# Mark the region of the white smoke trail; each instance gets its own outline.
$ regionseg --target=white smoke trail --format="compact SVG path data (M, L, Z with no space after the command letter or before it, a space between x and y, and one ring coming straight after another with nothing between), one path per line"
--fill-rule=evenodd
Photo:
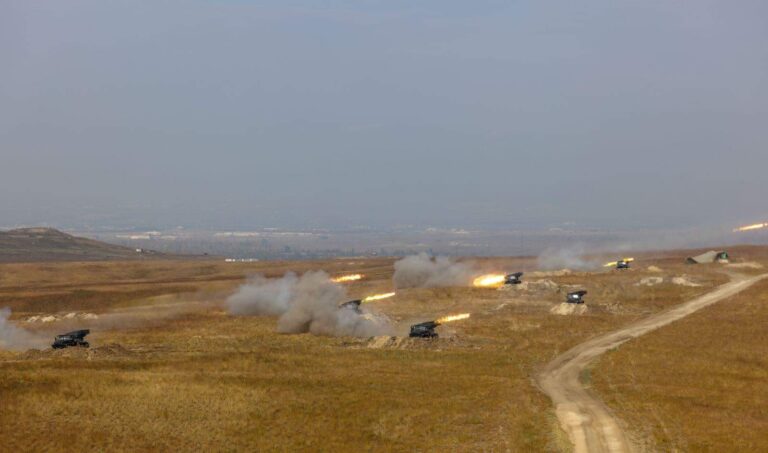
M279 316L278 320L277 331L281 333L309 333L328 336L350 336L363 337L390 334L392 328L384 318L346 308L339 308L339 303L348 300L344 287L331 281L326 272L308 272L299 277L291 272L280 279L268 279L262 276L254 277L226 300L229 312L234 315L264 315Z
M288 273L281 279L268 279L261 275L254 276L234 294L227 299L227 303L230 313L236 315L263 315L278 316L287 312L295 295L299 279L294 273Z
M46 340L27 330L18 327L9 321L11 310L8 308L2 308L0 311L0 349L19 350L44 347L46 344Z

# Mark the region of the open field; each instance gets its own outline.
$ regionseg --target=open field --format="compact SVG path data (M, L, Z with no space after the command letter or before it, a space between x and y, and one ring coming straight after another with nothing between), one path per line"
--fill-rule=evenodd
M223 301L252 273L280 276L287 270L325 269L334 275L360 271L367 279L348 285L349 299L392 289L392 259L351 259L314 262L230 263L207 261L174 261L43 264L9 264L0 266L0 305L13 309L12 321L49 339L70 327L92 327L91 350L0 352L0 435L5 449L75 451L85 446L102 451L198 450L359 451L551 451L568 447L559 432L550 401L534 386L531 377L556 355L587 339L695 297L728 280L724 267L718 265L688 266L681 264L686 252L639 256L633 271L607 271L538 277L558 284L561 290L505 291L477 288L420 288L400 290L395 298L370 305L396 322L398 334L405 334L410 324L453 313L472 312L471 319L439 328L443 337L436 341L411 340L380 348L366 339L277 334L272 317L234 317L225 312ZM565 285L578 285L588 290L588 312L581 316L554 316L549 310L563 300ZM478 266L496 271L535 270L535 259L481 259ZM29 317L85 310L101 316L97 320L42 323L25 322ZM653 286L636 286L642 278L684 276L701 286L679 286L667 282ZM764 249L740 248L733 253L746 259L763 259ZM661 273L645 270L649 265L659 266ZM758 270L739 268L738 272L753 273Z
M536 380L542 390L552 399L558 419L563 430L567 432L576 453L592 453L603 452L626 453L637 451L620 422L600 399L591 394L587 388L590 384L589 379L595 362L604 354L618 348L626 342L651 333L659 328L684 318L700 310L744 291L765 279L767 274L754 276L733 275L731 281L701 296L612 331L607 334L592 338L567 351L548 364L543 371L536 376Z
M768 282L764 281L753 288L710 307L626 345L604 357L592 373L595 390L612 407L649 450L674 451L747 452L768 451L768 338L765 333L768 322Z

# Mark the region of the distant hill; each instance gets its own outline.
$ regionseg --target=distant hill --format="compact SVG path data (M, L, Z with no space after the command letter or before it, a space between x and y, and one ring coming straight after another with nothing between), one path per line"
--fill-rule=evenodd
M134 249L110 244L85 238L73 236L51 228L23 228L6 231L0 231L0 262L30 262L53 261L91 261L152 259L174 257L151 251L138 252Z

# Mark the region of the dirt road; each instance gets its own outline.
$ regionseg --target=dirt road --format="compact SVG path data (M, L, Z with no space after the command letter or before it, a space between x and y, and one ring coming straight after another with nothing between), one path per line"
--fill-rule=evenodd
M568 434L576 453L589 452L630 452L635 450L621 429L616 419L605 405L582 386L579 379L581 373L595 358L625 342L680 319L700 309L736 294L768 276L766 274L755 277L735 276L732 281L707 294L663 312L656 314L616 331L590 340L577 346L561 355L547 365L545 369L536 376L537 384L553 401L561 428Z

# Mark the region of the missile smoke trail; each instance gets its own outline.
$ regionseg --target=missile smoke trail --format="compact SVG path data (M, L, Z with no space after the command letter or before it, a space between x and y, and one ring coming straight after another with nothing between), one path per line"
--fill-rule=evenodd
M361 280L364 276L361 274L353 274L349 275L345 275L333 278L332 281L336 283L343 283L357 281Z
M229 312L234 315L263 315L278 316L277 331L281 333L311 333L316 335L365 337L389 334L392 330L387 319L368 313L359 313L354 310L339 310L338 301L347 299L345 288L337 283L333 282L325 272L308 272L299 277L292 272L279 279L268 279L262 276L254 277L226 300Z
M442 317L434 321L438 324L443 324L456 321L467 319L470 317L470 313L463 313L465 314L454 315Z
M27 330L18 327L9 321L11 310L8 308L2 308L0 311L0 349L19 350L44 347L47 343L46 340L38 336Z
M394 292L389 292L391 293L380 294L369 296L361 300L364 303L381 300L390 298L395 296L397 294Z
M768 223L757 223L759 224L755 224L741 227L737 228L734 229L733 232L742 232L755 230L762 229L768 227Z

